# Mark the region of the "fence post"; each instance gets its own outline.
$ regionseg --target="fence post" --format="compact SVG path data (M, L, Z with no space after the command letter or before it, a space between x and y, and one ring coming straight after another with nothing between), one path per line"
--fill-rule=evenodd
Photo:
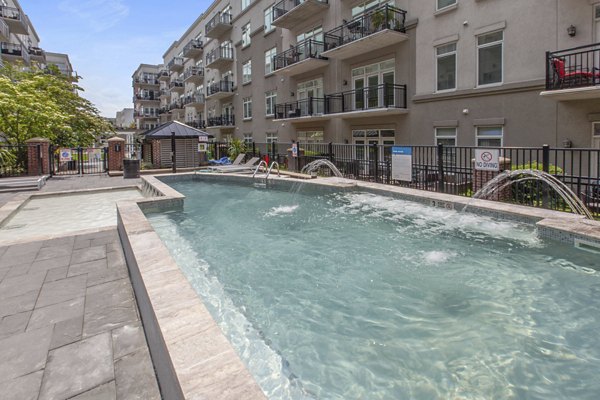
M78 147L77 150L79 160L78 163L79 170L79 174L82 175L84 174L83 155L83 149L80 147Z
M252 143L252 157L256 157L256 148L254 140Z
M41 144L37 144L37 148L38 164L38 169L37 173L38 175L42 175L43 173L43 157L42 148Z
M172 169L172 173L176 173L176 147L175 132L171 132L171 151Z
M334 162L333 149L333 144L334 143L330 142L328 143L328 147L329 161L333 163Z
M549 173L550 155L550 148L548 144L544 144L542 148L542 164L543 172ZM548 208L549 202L549 192L547 184L542 183L542 208Z
M377 182L379 181L378 176L379 171L379 167L378 162L379 164L378 145L374 143L371 145L372 147L374 162L374 181Z
M444 169L444 162L443 158L444 154L444 148L443 144L439 143L437 147L438 169L438 182L440 190L443 194L445 192L445 188Z
M276 142L272 142L271 145L271 153L270 162L277 161L276 158L276 150L275 145L276 147Z

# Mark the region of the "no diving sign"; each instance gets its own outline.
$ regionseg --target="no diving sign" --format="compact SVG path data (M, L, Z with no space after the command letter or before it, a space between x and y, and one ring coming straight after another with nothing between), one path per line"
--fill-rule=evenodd
M500 171L499 160L499 149L475 149L475 169L485 171Z

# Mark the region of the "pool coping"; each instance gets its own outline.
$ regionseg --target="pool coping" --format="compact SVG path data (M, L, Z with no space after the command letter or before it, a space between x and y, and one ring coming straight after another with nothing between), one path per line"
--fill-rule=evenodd
M160 174L161 180L154 176L142 176L142 191L155 197L133 200L125 200L117 203L118 229L160 386L165 398L178 399L208 398L213 399L265 399L266 397L202 302L145 216L143 212L182 209L185 197L165 183L171 180L181 180L197 178L248 182L253 180L252 176L239 174L187 173L183 174ZM272 176L268 182L285 181L343 189L356 189L378 194L384 194L437 207L461 209L467 205L469 212L533 224L537 227L538 235L573 244L580 239L600 245L600 222L586 220L582 217L561 212L418 190L339 178L324 178L305 180Z
M73 190L67 190L51 192L35 193L27 192L19 193L0 207L0 228L10 221L12 217L32 199L37 198L42 198L83 194L90 194L102 192L126 190L136 189L141 191L141 186L135 185L118 186L101 188L97 188ZM0 240L0 246L8 246L20 243L25 243L42 240L47 240L64 236L65 233L56 233L54 234L41 235L33 237L21 238L10 241L4 241ZM100 227L83 229L66 233L75 235L101 232L108 229L114 229L114 225Z

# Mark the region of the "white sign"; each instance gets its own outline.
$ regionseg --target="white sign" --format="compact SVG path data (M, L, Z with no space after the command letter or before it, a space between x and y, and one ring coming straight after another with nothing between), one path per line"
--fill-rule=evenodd
M66 148L62 148L61 150L60 148L60 154L59 154L61 163L62 162L65 161L72 161L72 156L71 149Z
M198 152L206 152L207 150L207 143L199 143L198 146Z
M412 170L412 147L405 147L393 146L392 149L392 179L396 180L403 181L411 182L413 173Z
M500 171L499 160L499 149L475 149L475 169L485 171Z
M292 157L298 157L298 144L296 143L292 143L291 151L292 153Z
M207 143L208 141L208 136L201 135L198 137L198 141L201 143Z

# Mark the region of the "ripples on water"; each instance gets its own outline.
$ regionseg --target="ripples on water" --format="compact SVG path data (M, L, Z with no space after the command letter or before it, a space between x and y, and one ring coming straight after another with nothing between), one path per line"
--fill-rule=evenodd
M597 339L600 286L597 257L568 247L538 239L531 227L365 193L350 192L307 196L235 186L184 181L173 186L187 196L185 211L150 216L151 222L270 399L519 399L595 399L599 389L600 351Z

